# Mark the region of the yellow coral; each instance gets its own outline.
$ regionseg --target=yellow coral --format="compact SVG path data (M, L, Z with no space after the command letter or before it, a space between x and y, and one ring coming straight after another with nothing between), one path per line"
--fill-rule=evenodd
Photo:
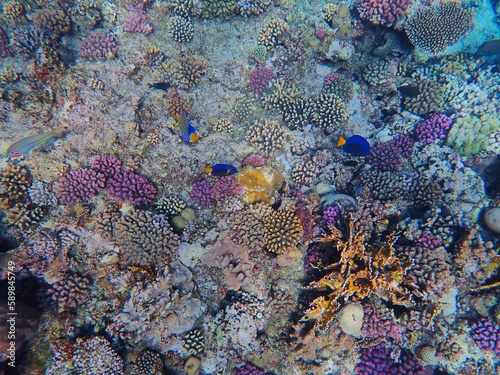
M308 288L320 291L329 291L328 295L319 297L314 300L305 314L304 320L316 319L316 326L322 330L326 330L329 324L338 314L343 304L350 300L358 300L369 297L374 294L393 303L408 306L413 305L412 298L417 292L410 281L405 278L406 272L410 265L401 264L394 255L394 247L395 239L392 235L382 244L378 245L368 241L365 234L358 235L354 233L354 221L350 222L350 235L347 241L340 240L339 231L333 228L331 236L324 236L325 241L330 238L337 241L337 248L341 255L340 261L327 267L331 272L319 280L311 283Z
M247 204L253 204L261 201L266 203L273 204L275 200L274 198L275 192L281 188L284 180L282 174L278 171L268 166L256 168L247 165L236 177L236 182L246 187L246 191L243 197L243 201Z
M293 212L279 211L274 211L263 218L263 222L265 230L264 235L266 242L266 248L270 251L279 254L283 254L297 248L297 244L302 240L303 230L300 221Z

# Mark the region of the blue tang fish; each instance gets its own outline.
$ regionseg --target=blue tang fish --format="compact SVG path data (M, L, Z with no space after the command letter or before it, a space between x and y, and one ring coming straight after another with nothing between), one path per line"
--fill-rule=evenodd
M344 151L355 156L368 156L370 153L370 146L367 140L363 137L359 135L354 135L346 139L340 136L338 143L338 147L343 147Z
M238 171L234 166L227 164L215 164L213 167L209 167L205 169L206 173L216 177L221 177L226 176L233 175L238 173Z
M196 129L189 120L185 111L180 114L174 115L174 119L176 120L176 124L179 128L179 134L184 141L192 143L198 141L199 137L196 133Z

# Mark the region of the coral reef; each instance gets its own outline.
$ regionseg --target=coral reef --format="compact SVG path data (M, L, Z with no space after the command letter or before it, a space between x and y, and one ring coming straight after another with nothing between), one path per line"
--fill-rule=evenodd
M303 230L299 220L293 212L274 211L267 215L263 218L265 245L266 249L277 254L282 254L295 249L302 238Z
M431 143L438 139L445 139L448 131L452 125L452 119L445 115L441 114L435 115L417 125L415 129L415 133L420 142L426 144Z
M206 72L209 65L207 61L202 56L189 56L181 58L169 60L162 65L169 78L174 85L180 88L189 90L196 86L200 82L201 78Z
M283 148L289 138L289 134L278 122L266 120L257 120L248 130L245 138L246 142L255 146L258 150L267 154L271 154Z
M152 28L148 21L146 14L142 10L134 9L130 9L126 14L122 24L124 32L133 33L142 33L147 35L151 34Z

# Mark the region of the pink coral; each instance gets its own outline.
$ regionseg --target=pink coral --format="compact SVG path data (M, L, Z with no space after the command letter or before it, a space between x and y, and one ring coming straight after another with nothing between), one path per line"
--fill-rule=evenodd
M120 172L121 172L122 163L121 160L116 157L112 156L99 156L95 158L92 164L92 168L104 174L108 177L110 177Z
M108 180L107 187L107 191L109 195L121 201L130 201L131 203L140 205L149 204L154 200L157 190L155 186L144 176L131 172L127 172L125 173L119 173L113 176Z
M449 117L443 114L437 114L424 121L417 125L415 132L420 142L426 144L434 143L433 142L438 139L442 139L446 138L448 131L451 127L453 120Z
M241 185L236 182L233 176L225 176L220 178L216 181L212 187L211 195L213 200L219 200L223 198L231 196L240 195L244 193L245 188Z
M330 85L335 81L340 78L340 75L338 73L334 72L328 72L330 73L326 74L323 80L323 86L325 87Z
M371 23L390 26L403 14L411 3L411 0L358 0L357 7L361 18L370 21Z
M152 28L148 21L145 13L140 10L133 9L128 11L123 22L123 28L125 32L132 33L142 33L148 35L152 32Z
M113 34L107 32L103 30L95 30L81 43L79 51L79 57L92 59L105 58L113 58L117 53L117 44Z
M275 73L271 70L262 66L261 68L258 68L251 73L250 80L250 90L257 94L261 94L267 91L268 86L269 82L277 77Z
M365 337L377 339L380 338L391 338L395 340L401 340L402 334L401 327L397 324L396 320L391 311L386 308L380 303L363 303L364 316L362 328L362 332Z
M257 167L261 167L265 165L265 159L261 156L254 154L252 155L250 155L243 160L242 165L243 167L248 166Z
M72 171L61 177L58 182L59 198L61 204L68 204L80 202L87 202L91 199L106 187L106 176L102 173L96 170L89 168L83 168L78 170Z
M428 249L433 250L441 246L442 242L440 238L428 231L424 231L421 235L416 241L418 244Z

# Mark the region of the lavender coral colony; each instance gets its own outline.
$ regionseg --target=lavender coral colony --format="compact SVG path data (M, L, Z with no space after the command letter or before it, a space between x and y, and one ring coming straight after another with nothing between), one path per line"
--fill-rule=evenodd
M0 279L5 317L16 316L12 337L0 339L0 373L61 375L228 374L238 375L303 374L359 375L498 374L500 366L500 177L500 76L498 66L499 2L399 0L309 1L231 0L3 1L0 5Z

